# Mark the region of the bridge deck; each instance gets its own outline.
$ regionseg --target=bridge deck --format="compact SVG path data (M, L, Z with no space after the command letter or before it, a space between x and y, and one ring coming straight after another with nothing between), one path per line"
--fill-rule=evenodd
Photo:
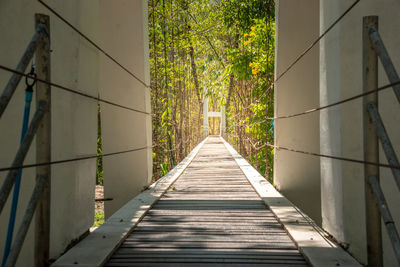
M308 266L306 262L280 223L256 193L235 161L222 142L219 137L210 137L200 150L194 159L178 179L168 190L146 215L113 255L105 266L247 266Z

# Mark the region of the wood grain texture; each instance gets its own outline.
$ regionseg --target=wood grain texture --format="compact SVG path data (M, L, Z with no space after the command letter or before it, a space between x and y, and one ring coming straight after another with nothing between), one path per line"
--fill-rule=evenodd
M229 152L218 137L210 137L200 150L196 157L164 195L146 215L113 255L105 266L261 266L275 266L282 267L309 266L279 222L256 193Z

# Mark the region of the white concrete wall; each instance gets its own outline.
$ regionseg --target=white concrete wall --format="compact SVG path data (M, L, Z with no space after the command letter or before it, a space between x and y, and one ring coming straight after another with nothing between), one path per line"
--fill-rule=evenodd
M321 193L322 215L322 226L340 241L344 241L343 222L343 199L342 192L343 188L342 181L342 162L325 158L321 158ZM339 24L320 41L320 104L324 105L341 100L340 87L341 79L339 62L337 59L340 55L340 44L338 41L341 24ZM339 106L320 111L320 150L322 154L333 155L342 155L341 136L342 131L341 122L341 118L342 106ZM331 1L321 1L320 26L320 33L324 32L337 18L339 12L335 2ZM334 90L327 87L328 82ZM329 61L331 64L324 64ZM328 4L331 7L327 8Z
M398 32L400 25L400 2L395 0L385 0L381 1L365 0L359 3L321 43L320 78L320 84L321 104L329 103L358 94L362 92L362 16L379 15L379 31L399 72L400 56L398 50L400 39ZM322 211L324 228L341 241L349 244L349 250L362 264L366 262L365 212L364 185L364 172L363 165L359 164L334 161L323 159L321 163L322 195L323 201ZM363 159L362 111L361 100L357 100L321 113L321 152L352 158ZM398 137L400 118L397 114L399 106L392 90L387 90L379 94L379 109L385 125L398 156L400 141ZM389 169L381 168L381 184L398 228L400 220L400 211L398 207L400 196ZM353 1L343 0L337 1L321 0L321 32L346 10ZM384 253L385 266L397 266L385 229L383 227ZM379 62L379 86L389 83ZM380 162L387 163L382 149L380 155Z
M51 15L52 81L73 89L95 96L99 94L105 99L151 113L149 91L104 56L100 57L99 51L83 39L57 18ZM102 47L149 85L147 14L147 1L100 1L96 0L78 1L58 1L47 1L51 6L75 26ZM93 223L94 211L95 159L52 166L51 239L51 258L57 258L73 240L85 233ZM97 102L92 100L53 88L52 93L52 160L59 160L95 154L97 134ZM106 197L113 197L114 201L106 204L106 214L110 215L150 183L152 166L151 148L145 150L103 159L106 190ZM0 43L0 63L14 68L34 32L34 13L50 14L37 1L14 0L16 1L0 1L0 33L4 41ZM104 152L113 152L138 147L151 146L151 117L107 105L102 105L103 138ZM0 122L0 167L9 166L18 147L24 99L24 86L20 85ZM26 169L24 172L16 227L18 227L34 185L35 169ZM33 225L29 232L17 266L30 266L33 261ZM2 256L9 215L9 203L0 217L0 252ZM1 92L11 75L0 70L0 84ZM35 163L35 145L34 143L25 163ZM0 173L0 184L4 181L5 173Z
M53 165L52 170L51 244L51 253L50 257L54 258L59 256L70 242L84 233L93 223L94 190L95 176L95 159L67 164ZM96 153L97 122L96 117L96 102L52 88L52 160L58 160ZM81 38L58 19L51 15L52 80L57 83L93 95L97 95L98 83L98 51ZM14 0L16 1L0 1L0 33L3 40L0 44L0 64L14 68L33 34L34 30L34 13L50 14L36 1ZM24 88L23 83L18 88L9 106L0 121L0 165L4 167L10 165L19 144L20 131L24 99ZM97 0L84 1L66 1L56 0L48 3L80 29L96 40L98 36L98 5ZM34 185L35 177L35 168L24 170L15 233L18 228ZM31 266L33 259L33 224L17 263L18 266ZM2 258L8 221L10 200L0 217L0 253ZM11 74L0 70L0 87L2 91ZM35 163L35 146L34 142L25 163ZM5 173L0 173L0 184L4 181Z
M400 55L397 50L400 44L400 38L397 33L400 26L400 3L395 0L378 1L366 0L360 2L338 25L321 40L318 60L318 47L314 49L280 80L276 87L275 100L276 116L302 111L320 104L324 105L362 93L362 16L376 15L380 17L379 28L388 50L397 67L400 63ZM322 214L322 226L338 240L348 247L349 251L362 263L366 263L365 208L364 185L364 166L359 164L321 158L320 164L321 176L321 202L315 200L319 192L318 177L315 173L319 166L319 161L311 157L283 151L276 151L274 179L278 189L314 219L318 208ZM362 99L300 118L285 120L278 120L275 126L275 144L298 149L326 154L358 159L363 159ZM277 16L276 75L282 72L289 63L312 41L338 18L354 1L345 0L321 0L318 13L318 1L311 2L306 0L292 1L280 0L277 4ZM396 134L399 130L400 117L395 115L399 106L392 90L387 90L379 94L379 110L397 153L400 141ZM400 219L400 211L397 206L400 200L400 196L389 169L381 168L381 184L398 227ZM382 228L385 266L397 266L385 229ZM381 65L379 65L379 85L386 85L388 81ZM380 162L387 163L382 149L380 155ZM318 23L319 14L319 30L315 28ZM313 173L309 175L304 178L305 173ZM316 143L319 147L312 146Z
M278 0L276 7L276 54L275 77L279 76L318 36L319 30L319 0ZM320 166L319 158L281 150L275 150L274 165L274 183L278 190L318 223L321 223L320 200ZM319 105L319 47L316 46L276 83L275 90L275 117L304 111ZM319 152L319 113L314 113L305 116L275 121L275 144L279 146L314 152Z
M147 12L147 1L115 0L116 1L100 0L101 32L101 46L145 83L149 84ZM152 172L152 157L151 148L110 157L103 158L104 174L105 197L114 199L105 203L105 213L107 218L123 205L140 192L151 182ZM151 116L122 109L106 104L101 104L103 152L106 153L142 147L151 146ZM103 55L100 56L100 93L101 97L120 104L147 112L151 112L149 89L135 79Z

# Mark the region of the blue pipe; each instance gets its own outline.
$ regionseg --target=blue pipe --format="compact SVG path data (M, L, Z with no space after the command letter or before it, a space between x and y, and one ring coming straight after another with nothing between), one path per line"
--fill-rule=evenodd
M21 180L22 173L22 169L20 169L14 185L14 189L13 194L10 215L9 219L8 230L6 240L3 257L2 262L2 266L4 267L10 251L13 235L15 223L16 213L18 203L19 195ZM29 122L30 110L32 99L33 92L32 87L34 85L28 85L25 95L25 102L24 113L20 143L22 143L26 133L28 126Z

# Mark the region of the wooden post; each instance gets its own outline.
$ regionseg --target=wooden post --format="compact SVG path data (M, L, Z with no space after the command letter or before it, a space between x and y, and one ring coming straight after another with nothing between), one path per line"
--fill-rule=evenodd
M368 267L374 267L383 266L382 247L381 222L381 216L378 208L377 203L368 179L369 176L375 176L379 182L379 167L371 165L365 165L364 169L365 173L365 187L366 209L367 246L368 262ZM378 16L369 16L363 18L363 91L366 92L376 89L378 86L377 54L374 48L371 40L369 36L369 28L373 26L378 29ZM378 93L373 93L363 98L364 144L364 157L365 161L374 162L379 162L379 150L378 139L375 127L369 115L367 106L369 102L378 105Z
M225 138L226 124L226 123L225 106L221 106L221 120L220 135L224 138Z
M208 97L206 96L207 94L207 89L205 89L204 92L203 110L203 138L206 138L208 135L209 130L208 119Z
M41 166L36 168L37 172L37 177L44 177L44 185L43 192L36 211L35 234L35 262L34 266L38 267L49 266L49 254L50 232L50 199L51 177L51 165ZM36 135L36 159L37 163L47 162L51 162L51 90L50 86L44 83L38 82L36 92L36 104L40 101L46 101L48 109L43 118ZM36 53L36 63L37 78L50 81L50 40L48 35L42 35ZM35 26L42 25L47 28L47 33L50 34L50 22L49 16L41 14L35 14Z

